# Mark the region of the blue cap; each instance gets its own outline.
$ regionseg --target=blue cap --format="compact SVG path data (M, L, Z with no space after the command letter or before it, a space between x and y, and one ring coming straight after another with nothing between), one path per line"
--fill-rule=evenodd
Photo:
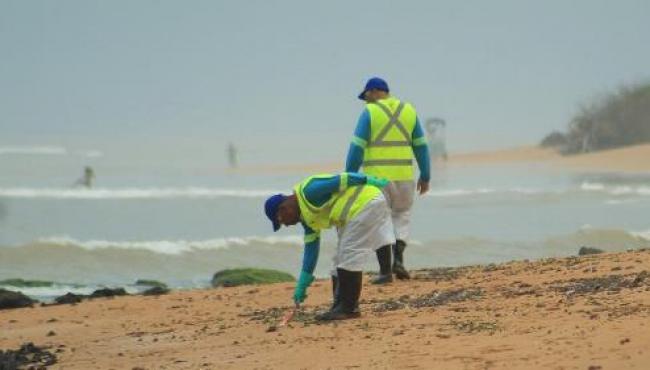
M364 97L365 93L370 90L375 89L387 92L389 92L389 88L387 82L381 78L377 77L373 77L368 80L363 91L357 96L361 100L365 100Z
M273 225L273 230L274 232L280 229L281 225L277 220L277 213L280 205L286 198L286 196L282 194L275 194L267 199L265 203L265 212L266 216L270 219Z

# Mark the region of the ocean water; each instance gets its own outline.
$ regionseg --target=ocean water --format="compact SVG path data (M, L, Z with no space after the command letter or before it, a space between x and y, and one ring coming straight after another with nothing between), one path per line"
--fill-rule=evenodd
M232 171L208 164L154 162L139 163L112 159L95 150L72 153L54 148L12 149L0 152L0 279L16 278L58 281L53 287L27 289L26 293L39 297L52 297L69 291L87 293L98 286L132 286L136 279L157 279L179 289L207 286L213 273L224 268L250 266L279 269L297 275L301 262L301 227L288 228L274 234L262 210L265 197L276 192L288 192L292 185L311 173L296 171ZM535 165L519 165L435 167L431 193L417 198L412 213L412 236L405 256L408 267L413 268L499 262L518 259L573 255L584 245L613 251L650 246L650 175L576 173ZM327 276L335 245L334 231L324 233L317 275ZM87 163L92 163L97 176L95 185L91 190L72 186ZM372 258L367 265L369 270L377 270Z

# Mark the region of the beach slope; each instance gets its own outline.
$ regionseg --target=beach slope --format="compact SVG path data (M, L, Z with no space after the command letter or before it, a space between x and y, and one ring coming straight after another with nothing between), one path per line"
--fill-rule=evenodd
M416 271L414 280L381 287L369 285L366 276L362 296L362 319L321 325L313 323L313 312L327 308L331 294L330 281L318 281L311 289L306 306L287 327L276 327L277 323L290 304L292 283L176 292L160 297L123 297L88 301L75 305L40 307L0 311L0 349L15 349L25 342L50 346L57 353L60 369L325 369L329 368L416 369L645 369L650 361L650 274L650 250L610 254L514 262L502 264Z

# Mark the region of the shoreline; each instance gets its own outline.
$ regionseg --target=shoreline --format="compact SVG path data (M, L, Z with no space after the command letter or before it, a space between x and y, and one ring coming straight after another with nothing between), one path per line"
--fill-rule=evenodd
M329 324L317 324L311 321L314 312L328 308L331 297L330 281L319 280L312 286L303 312L288 326L269 331L290 305L293 283L179 291L156 297L129 296L97 299L77 304L5 310L0 311L0 349L16 349L25 342L56 349L60 367L68 369L109 368L227 369L252 368L281 369L306 368L413 368L417 369L532 368L642 368L650 361L648 320L650 312L650 249L575 257L515 261L498 264L416 270L414 280L379 287L370 285L366 274L361 300L362 318Z

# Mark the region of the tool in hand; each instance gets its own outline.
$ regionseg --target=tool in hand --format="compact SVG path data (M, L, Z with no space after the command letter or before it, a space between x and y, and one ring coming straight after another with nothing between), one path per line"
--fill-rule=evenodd
M285 313L282 320L278 326L279 327L286 326L292 319L300 307L300 303L296 303L294 307Z

